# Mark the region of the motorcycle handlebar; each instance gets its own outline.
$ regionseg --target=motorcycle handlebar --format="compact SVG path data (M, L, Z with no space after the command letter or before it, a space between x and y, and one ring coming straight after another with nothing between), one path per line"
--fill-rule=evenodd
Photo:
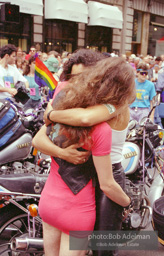
M154 147L152 143L149 138L146 138L145 140L149 148L153 153L154 155L155 152Z

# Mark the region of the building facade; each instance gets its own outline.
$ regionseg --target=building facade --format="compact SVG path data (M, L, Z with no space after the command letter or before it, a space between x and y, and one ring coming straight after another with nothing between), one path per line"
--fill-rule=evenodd
M31 45L36 45L39 50L47 52L51 50L55 50L61 53L64 51L72 52L78 48L90 48L104 52L114 52L118 54L125 54L129 55L133 53L137 54L158 56L164 53L164 0L158 0L84 0L15 0L5 1L0 2L9 2L20 6L20 18L19 23L14 23L0 22L0 47L8 43L12 43L28 52Z

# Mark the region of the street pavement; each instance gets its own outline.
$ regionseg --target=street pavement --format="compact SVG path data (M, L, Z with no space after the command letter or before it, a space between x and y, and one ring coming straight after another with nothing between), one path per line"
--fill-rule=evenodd
M158 244L158 250L151 250L153 251L147 250L125 250L119 251L119 256L164 256L164 246L159 243ZM145 231L152 230L153 230L152 225L151 227L151 223L147 229L145 229Z

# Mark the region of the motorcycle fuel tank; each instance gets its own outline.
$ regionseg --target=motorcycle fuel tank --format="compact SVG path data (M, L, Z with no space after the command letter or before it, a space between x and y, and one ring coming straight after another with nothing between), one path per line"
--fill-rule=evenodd
M125 174L128 175L134 173L136 170L137 169L140 158L140 148L135 144L131 142L125 142L122 153L123 157L122 162L121 162L124 169Z
M32 143L32 135L29 133L25 133L18 139L12 143L2 150L0 152L0 165L11 162L18 160L21 160L27 158L28 154L29 155Z

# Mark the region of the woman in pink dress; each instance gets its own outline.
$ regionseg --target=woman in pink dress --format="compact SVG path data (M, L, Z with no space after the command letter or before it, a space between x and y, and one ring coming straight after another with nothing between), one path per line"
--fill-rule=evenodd
M85 251L69 251L69 231L89 231L93 230L95 221L95 193L92 181L92 173L88 172L86 177L85 175L86 171L84 167L83 172L86 179L82 179L82 183L78 184L79 179L81 183L80 170L74 180L76 186L72 186L72 177L68 175L68 179L59 171L60 167L60 159L52 159L51 171L49 177L42 193L39 207L39 211L43 221L45 256L57 255L66 256L77 256L85 255ZM127 100L127 97L133 95L134 85L134 74L132 68L125 61L120 58L109 58L99 61L94 67L87 68L87 70L70 80L68 85L63 89L60 98L55 105L55 109L65 109L73 107L87 107L99 104L105 104L110 103L116 105L124 105ZM107 122L104 122L91 128L80 128L66 127L56 124L53 128L51 139L61 146L65 147L75 142L82 143L82 148L91 151L101 190L112 200L123 207L129 206L130 200L124 192L117 182L113 179L112 166L110 157L111 143L111 129ZM46 135L46 127L44 126L34 138L33 143L35 147L43 148L43 151L46 152L46 147L49 154L53 155L53 144ZM56 156L60 157L60 153Z

